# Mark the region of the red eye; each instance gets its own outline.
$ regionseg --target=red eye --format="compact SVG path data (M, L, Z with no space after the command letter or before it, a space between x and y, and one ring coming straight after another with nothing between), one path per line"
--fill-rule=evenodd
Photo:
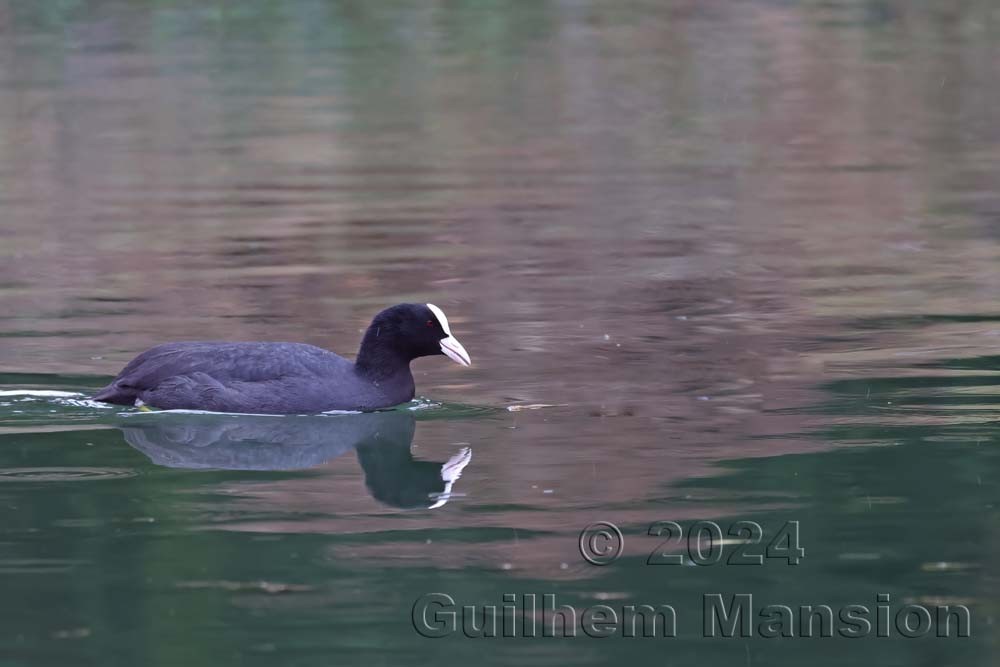
M428 320L426 323L426 326L429 327L433 327L433 322L432 320Z

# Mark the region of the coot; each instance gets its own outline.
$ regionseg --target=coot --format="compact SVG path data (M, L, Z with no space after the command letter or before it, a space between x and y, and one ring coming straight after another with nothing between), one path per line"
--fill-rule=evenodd
M412 400L415 389L409 363L420 356L443 354L466 367L471 363L468 353L451 333L445 312L433 304L397 304L377 314L365 333L354 363L329 351L308 344L279 342L184 342L159 345L140 354L125 367L112 383L95 395L94 400L123 405L146 405L161 409L193 409L220 412L272 414L302 414L341 410L373 411Z

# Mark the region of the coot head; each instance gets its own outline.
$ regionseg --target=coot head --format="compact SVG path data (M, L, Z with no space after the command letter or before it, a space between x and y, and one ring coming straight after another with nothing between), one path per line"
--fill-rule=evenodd
M365 356L366 346L386 352L392 351L407 361L423 356L442 354L465 366L471 365L469 354L452 334L446 314L437 305L405 303L393 306L382 311L374 318L365 335L359 360Z

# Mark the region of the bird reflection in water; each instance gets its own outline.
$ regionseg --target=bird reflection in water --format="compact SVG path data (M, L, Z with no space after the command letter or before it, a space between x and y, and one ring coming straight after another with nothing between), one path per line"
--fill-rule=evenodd
M446 462L419 461L413 458L410 449L415 430L415 419L409 411L395 410L351 415L274 416L207 414L146 413L131 415L117 425L130 445L143 453L155 464L172 468L267 471L304 469L318 466L355 449L370 492L377 501L399 508L439 508L452 497L452 488L471 459L471 448L464 447Z

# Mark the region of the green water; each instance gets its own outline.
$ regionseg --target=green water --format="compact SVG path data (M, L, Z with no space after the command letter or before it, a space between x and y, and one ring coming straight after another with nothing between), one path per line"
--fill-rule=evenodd
M0 592L0 665L658 664L685 665L991 664L997 638L998 358L1000 327L998 12L992 1L478 2L0 2ZM419 402L377 415L259 417L137 412L86 399L139 351L168 339L295 340L352 355L372 314L400 300L438 303L473 359L471 369L435 357L414 363ZM674 610L676 637L589 637L583 615L646 604ZM830 636L768 638L757 612L769 604L798 609L826 605L834 616ZM705 600L754 596L749 637L705 636ZM574 637L523 636L526 618L543 625L553 615L526 611L526 601L551 595L578 614ZM613 522L624 538L620 558L598 567L581 555L581 531L598 522ZM481 637L481 615L461 624L464 607L515 605L515 637ZM924 607L936 624L913 639L897 628L898 614ZM854 604L870 610L868 633L839 617ZM951 636L938 637L938 609L953 610ZM969 610L969 637L958 637L960 607ZM724 542L694 542L717 527ZM457 609L426 605L449 595ZM435 626L420 630L422 603Z

